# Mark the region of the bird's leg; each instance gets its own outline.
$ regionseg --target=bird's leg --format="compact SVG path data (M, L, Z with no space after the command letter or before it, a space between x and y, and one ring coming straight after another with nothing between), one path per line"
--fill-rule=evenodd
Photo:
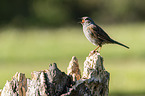
M98 44L97 48L96 48L92 51L90 52L89 56L94 54L96 51L100 46Z
M100 46L98 45L96 49L93 50L94 53Z
M99 47L99 52L100 52L102 47Z

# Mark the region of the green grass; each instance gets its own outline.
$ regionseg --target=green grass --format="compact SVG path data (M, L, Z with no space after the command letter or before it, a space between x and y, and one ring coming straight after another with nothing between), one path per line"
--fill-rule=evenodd
M89 52L96 47L88 41L85 37L82 31L81 27L77 28L73 27L65 27L63 28L50 29L32 28L23 29L13 28L4 28L0 29L0 84L0 88L4 88L3 87L7 80L11 80L12 76L17 72L26 73L26 77L31 77L31 72L36 71L43 70L48 68L48 64L56 62L58 66L61 70L66 72L66 69L72 56L76 56L78 58L81 70L83 70L83 63L85 59ZM114 39L129 46L130 48L129 50L120 46L116 45L104 45L101 51L101 55L104 59L104 64L105 68L109 71L111 75L110 80L110 94L142 94L145 93L145 54L145 23L139 23L137 24L130 24L114 25L102 26L105 31ZM121 95L119 96L125 96Z

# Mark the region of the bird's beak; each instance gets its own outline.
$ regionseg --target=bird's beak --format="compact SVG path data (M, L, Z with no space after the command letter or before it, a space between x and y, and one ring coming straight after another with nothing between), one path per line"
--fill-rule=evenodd
M86 21L84 19L80 18L78 18L82 20L79 22L77 22L82 24Z
M81 23L82 18L78 18L79 20L78 24L79 23Z

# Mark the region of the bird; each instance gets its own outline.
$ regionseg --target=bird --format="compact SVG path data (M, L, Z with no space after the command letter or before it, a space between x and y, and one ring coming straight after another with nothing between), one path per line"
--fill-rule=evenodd
M81 20L80 24L81 23L83 27L83 31L87 39L93 44L97 46L93 51L91 51L92 53L96 52L96 51L99 47L99 50L97 52L100 52L102 47L102 45L107 44L117 44L129 49L129 47L121 43L116 41L111 38L110 37L101 27L96 24L95 23L90 17L82 17Z

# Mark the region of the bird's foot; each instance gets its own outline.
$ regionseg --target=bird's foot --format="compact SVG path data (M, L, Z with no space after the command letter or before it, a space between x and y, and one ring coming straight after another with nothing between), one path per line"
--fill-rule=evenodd
M99 52L95 50L91 51L90 50L89 56L93 55L94 54Z

